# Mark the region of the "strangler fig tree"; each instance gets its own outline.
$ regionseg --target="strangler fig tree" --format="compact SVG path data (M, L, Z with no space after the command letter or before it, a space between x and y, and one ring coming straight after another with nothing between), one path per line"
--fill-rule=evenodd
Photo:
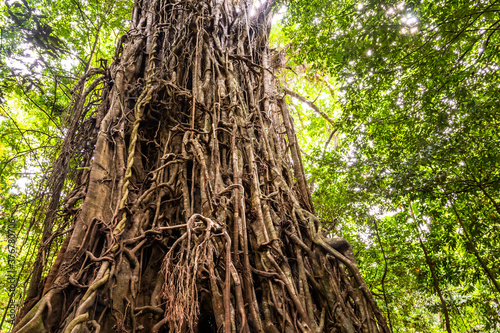
M13 332L390 332L383 317L360 274L349 247L343 240L326 238L314 211L291 118L276 79L277 68L282 65L284 54L268 49L273 3L264 1L259 8L247 1L205 0L201 1L135 0L129 31L118 42L112 64L108 67L89 68L77 83L71 108L72 121L51 178L54 203L50 204L44 221L47 232L42 247L48 247L53 219L66 219L70 227L60 250L47 276L43 278L41 268L32 275L29 293ZM53 214L58 207L61 188L76 153L80 156L72 191L63 198L61 214ZM100 101L97 107L89 106L88 93L100 88Z

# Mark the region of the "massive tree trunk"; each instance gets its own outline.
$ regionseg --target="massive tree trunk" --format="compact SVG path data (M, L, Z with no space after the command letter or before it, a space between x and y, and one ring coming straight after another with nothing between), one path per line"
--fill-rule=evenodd
M103 71L90 69L79 82L80 100L75 101L75 115L81 116L80 128L68 136L79 149L83 156L73 190L65 199L64 215L73 225L47 277L40 280L40 271L33 277L29 297L18 317L14 332L194 332L390 332L382 315L360 275L348 243L326 238L314 212L291 119L275 81L275 65L280 56L267 49L272 12L270 3L263 4L252 17L250 3L243 1L209 0L200 1L136 0L129 32L120 39L113 62L102 79L102 101L93 113L86 116L84 82ZM56 171L65 176L68 166L68 152L64 152Z

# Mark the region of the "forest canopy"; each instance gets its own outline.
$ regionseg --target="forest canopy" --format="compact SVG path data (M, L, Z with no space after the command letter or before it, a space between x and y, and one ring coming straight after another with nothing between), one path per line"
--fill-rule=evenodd
M279 93L285 95L299 140L305 171L317 215L330 235L340 236L350 241L360 271L393 332L500 332L500 169L499 109L500 101L500 3L492 1L373 1L289 0L276 3L269 45L274 48ZM86 108L91 110L97 106L103 82L96 79L81 83L78 79L91 68L97 73L106 69L116 58L115 47L123 42L120 38L130 27L133 1L27 0L9 0L0 6L1 47L0 58L0 247L2 331L10 330L9 309L20 307L27 294L31 272L43 234L42 220L50 200L51 168L61 150L61 144L72 125L75 91L89 89ZM86 158L86 144L82 140L69 162L69 171L62 188L59 202L63 203L83 169L80 162ZM53 263L69 227L62 216L53 226L52 246L43 255L45 271ZM250 15L257 15L266 1L255 0ZM14 244L15 256L8 255Z

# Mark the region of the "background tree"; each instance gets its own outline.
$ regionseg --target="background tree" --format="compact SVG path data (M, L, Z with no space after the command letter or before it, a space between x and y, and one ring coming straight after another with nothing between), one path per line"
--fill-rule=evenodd
M276 69L282 62L282 53L274 53L267 49L273 3L263 3L257 8L246 2L208 1L162 1L144 0L135 2L129 31L119 38L111 66L92 67L89 59L73 90L65 136L49 180L51 197L37 221L43 221L41 249L38 253L25 303L18 316L14 332L77 331L223 331L389 332L384 319L358 270L349 245L344 240L325 238L319 219L315 215L292 122L285 102L277 90L275 80ZM57 238L64 241L47 275L42 268L52 241Z
M0 213L2 241L2 257L0 261L1 287L4 292L0 293L0 307L4 310L17 304L26 290L25 282L35 259L43 228L43 208L50 196L47 182L50 169L71 117L66 109L72 97L71 91L76 79L89 64L98 67L100 58L109 58L112 53L109 46L114 42L112 36L122 30L123 12L128 12L127 5L122 2L89 2L88 8L78 1L29 1L8 1L0 3L0 27L1 31L0 62L0 164ZM46 246L45 263L52 262L62 237L52 237ZM16 245L15 263L8 263L7 255L9 227L15 233ZM15 279L17 286L15 294L7 278L10 274ZM6 329L7 311L2 311L1 328ZM53 226L56 234L68 227L63 224ZM71 182L67 181L63 191L67 193ZM92 94L88 98L96 102ZM115 14L105 19L108 13ZM71 171L68 180L73 177ZM56 246L49 246L51 242Z

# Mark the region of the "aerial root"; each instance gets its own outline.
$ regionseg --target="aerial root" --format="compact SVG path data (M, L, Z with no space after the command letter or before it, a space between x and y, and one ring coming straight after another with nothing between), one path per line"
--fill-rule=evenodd
M221 236L228 235L222 226L210 219L199 214L193 214L187 223L186 231L174 244L166 255L162 265L162 271L165 275L165 280L162 292L162 296L166 301L166 306L165 317L161 322L165 324L170 322L176 331L181 331L184 325L187 325L192 331L196 324L199 313L198 290L198 284L200 276L205 271L210 271L210 265L213 265L214 255L217 251L213 236ZM196 220L204 222L203 227L196 223ZM226 272L230 275L230 269Z

